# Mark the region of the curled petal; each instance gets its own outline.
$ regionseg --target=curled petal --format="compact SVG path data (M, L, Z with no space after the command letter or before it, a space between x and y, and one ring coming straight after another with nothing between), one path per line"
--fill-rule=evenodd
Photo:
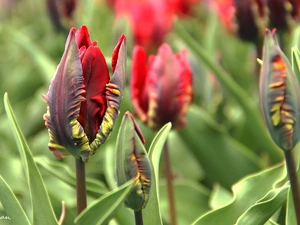
M77 120L79 113L81 102L85 100L82 95L85 93L82 75L82 69L79 57L79 50L75 41L75 30L73 27L70 31L66 44L64 53L51 82L47 96L44 97L48 105L47 112L44 116L45 124L48 129L50 140L48 145L50 149L54 153L56 157L60 158L71 154L75 157L82 157L83 161L88 161L88 156L90 151L88 139L83 129Z
M136 180L135 186L125 201L125 205L130 208L134 210L139 210L143 209L146 205L148 201L150 192L151 182L151 173L150 162L146 151L143 142L143 137L131 114L128 111L124 116L122 121L117 140L116 169L117 184L120 186L121 185L132 179Z
M94 154L100 146L104 143L110 134L115 124L116 119L119 114L119 109L121 102L126 81L126 38L122 34L120 41L115 49L113 58L117 58L116 65L114 69L114 73L110 81L106 86L106 98L108 106L97 134L95 139L90 145Z
M291 68L291 66L288 60L277 44L275 37L275 29L272 33L268 30L266 30L265 44L263 58L263 62L260 80L260 91L261 105L265 122L268 128L270 134L275 143L282 149L287 151L293 149L296 144L299 140L299 121L300 107L299 103L300 91L298 82Z

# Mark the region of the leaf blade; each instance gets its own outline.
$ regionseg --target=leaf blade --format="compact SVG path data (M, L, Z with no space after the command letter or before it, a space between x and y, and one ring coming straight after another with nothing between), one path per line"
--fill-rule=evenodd
M147 225L151 225L155 224L158 225L162 225L161 212L160 213L159 198L159 194L158 173L160 156L163 149L164 144L171 129L171 123L169 123L162 127L161 129L157 134L153 140L152 142L148 153L151 164L152 176L152 180L151 178L152 183L151 187L150 194L147 206L143 211L144 224Z
M1 175L0 177L0 191L1 189L0 196L0 201L4 208L7 214L11 220L12 225L17 225L22 224L27 225L31 225L31 224L28 218L20 204L15 195L11 189L2 177Z
M19 153L22 159L22 161L29 187L33 210L33 224L38 224L51 225L58 224L52 207L50 201L49 197L40 173L34 160L28 145L19 127L10 104L7 93L4 96L4 102L6 113L8 117L14 136L16 142L18 146Z

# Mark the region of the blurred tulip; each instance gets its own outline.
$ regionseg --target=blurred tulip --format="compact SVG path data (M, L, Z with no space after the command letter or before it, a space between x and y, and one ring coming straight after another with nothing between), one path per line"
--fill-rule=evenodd
M241 39L248 41L254 42L256 43L263 36L263 32L267 24L267 20L268 18L266 5L265 0L246 0L242 1L238 0L234 0L235 11L236 13L235 15L237 23L237 32Z
M64 53L51 82L47 95L43 97L48 105L47 112L44 116L45 124L48 129L50 140L48 145L50 149L56 157L61 158L70 154L77 158L82 157L83 161L88 161L90 153L94 154L100 146L107 138L112 130L119 112L119 107L121 102L123 89L125 84L126 68L126 40L124 35L121 36L119 42L113 51L112 60L112 69L114 74L110 80L109 75L109 71L104 57L96 43L91 41L87 27L83 26L76 32L75 28L71 28L66 44Z
M263 57L263 64L261 69L260 82L260 94L261 106L263 113L264 119L270 134L275 143L282 149L288 151L294 148L294 146L299 142L299 130L300 122L299 124L300 112L300 91L298 82L289 62L287 58L281 50L278 45L275 38L275 30L272 31L266 30Z
M64 31L64 28L62 20L65 19L67 20L69 24L74 22L73 21L73 16L76 9L77 4L77 0L46 0L46 4L49 15L52 23L58 32L59 31Z
M188 107L192 100L192 74L185 51L182 51L178 54L174 54L168 44L162 44L158 51L157 56L150 56L147 63L147 55L143 47L137 46L134 48L132 69L131 88L131 93L135 112L138 117L151 128L158 129L168 122L172 122L173 127L180 129L185 125L185 115Z
M269 15L271 26L272 27L276 28L278 30L284 30L290 28L293 23L299 18L300 2L299 0L268 0L267 2L270 14Z
M200 0L163 0L166 1L169 6L169 7L173 8L175 14L180 15L178 16L192 15L192 9L200 5Z
M136 179L136 183L134 187L129 195L125 201L125 205L133 210L138 211L144 208L147 204L150 192L151 182L151 173L150 162L146 151L144 146L145 142L144 138L141 132L132 115L128 111L124 115L119 131L116 147L117 150L116 155L116 178L118 186L120 186L125 183L132 179Z
M173 9L164 1L140 0L130 0L128 1L120 0L115 2L116 24L120 21L121 23L124 16L128 21L129 25L133 34L134 43L142 46L148 49L155 48L162 44L167 34L171 29L172 25L173 13Z
M244 40L256 43L263 38L264 30L266 27L270 27L275 28L278 30L284 30L291 27L299 18L300 6L300 0L246 0L242 1L238 0L218 0L213 3L209 2L218 13L224 25L229 32L237 32L240 38Z

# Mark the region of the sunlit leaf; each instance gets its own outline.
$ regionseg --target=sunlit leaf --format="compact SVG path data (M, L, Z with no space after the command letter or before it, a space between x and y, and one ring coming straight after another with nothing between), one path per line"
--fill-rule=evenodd
M193 224L198 225L209 225L224 224L228 225L235 224L238 218L250 207L267 195L274 187L277 184L281 181L286 177L285 164L281 164L274 167L246 177L237 183L232 187L233 195L232 201L227 205L222 208L217 209L209 212L198 218Z
M0 201L4 208L7 215L10 219L9 219L12 225L21 225L19 224L26 225L31 225L31 224L20 204L15 195L11 189L1 176L0 177L0 191L1 189L0 196Z
M32 202L33 212L33 224L39 225L40 224L47 225L47 224L51 225L58 224L53 211L47 191L44 184L40 173L34 161L33 157L25 139L19 127L9 102L7 93L4 96L4 102L5 108L10 124L13 133L15 138L22 161L29 187Z
M227 205L231 202L232 196L232 195L229 191L218 184L216 184L213 188L210 198L210 200L209 204L212 209L217 209Z
M272 190L267 193L268 194L258 201L253 205L240 217L239 218L236 224L237 225L261 225L265 224L268 220L283 204L286 200L287 194L289 187L290 186L286 185L285 186L278 188Z

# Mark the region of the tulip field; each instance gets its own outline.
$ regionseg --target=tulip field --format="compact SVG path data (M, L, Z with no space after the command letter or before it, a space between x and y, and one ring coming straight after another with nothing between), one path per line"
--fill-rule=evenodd
M300 146L300 1L284 0L273 1L268 0L87 0L0 0L0 225L300 225Z

